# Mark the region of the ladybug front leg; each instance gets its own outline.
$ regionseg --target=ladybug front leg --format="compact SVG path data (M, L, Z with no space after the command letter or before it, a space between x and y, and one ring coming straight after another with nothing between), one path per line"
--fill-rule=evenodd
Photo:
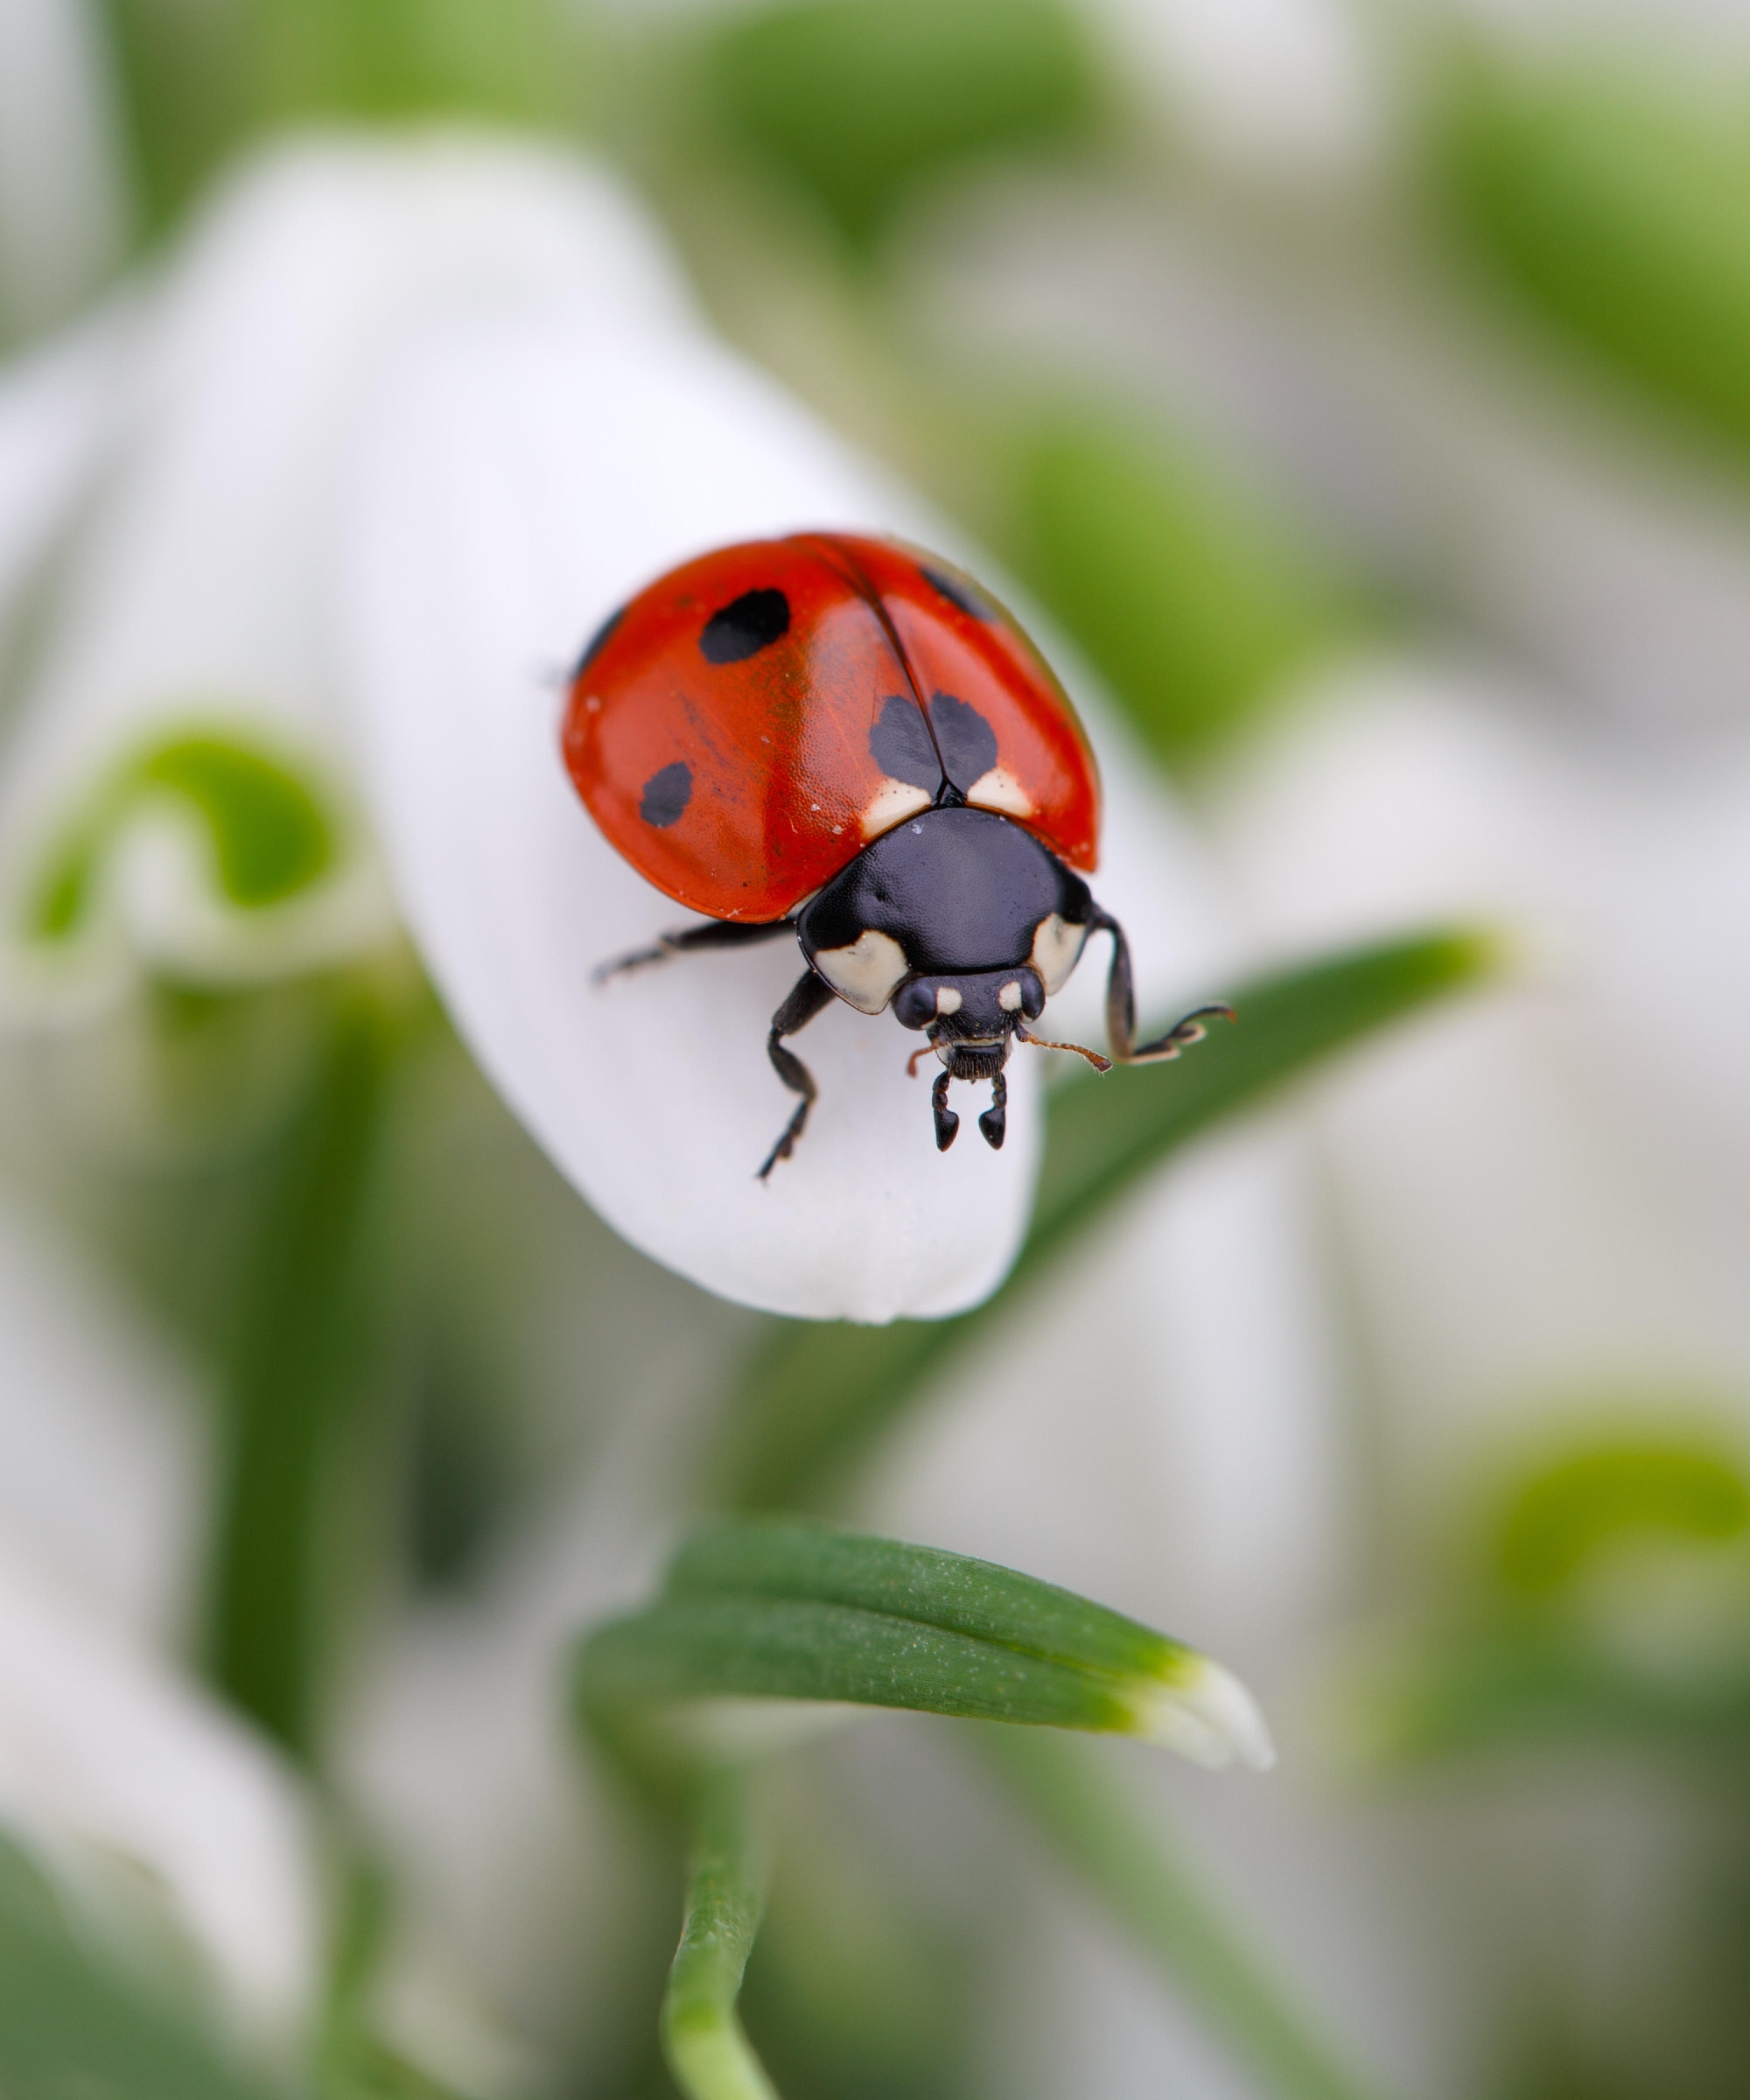
M1222 1004L1207 1004L1189 1012L1157 1040L1140 1046L1135 1045L1135 1002L1130 957L1126 937L1118 922L1096 906L1090 924L1095 929L1110 932L1114 948L1107 987L1107 1025L1113 1059L1121 1064L1138 1064L1177 1059L1183 1047L1204 1039L1208 1019L1222 1017L1232 1022L1237 1018L1231 1007Z
M830 1003L836 995L826 983L811 970L803 974L774 1017L767 1041L768 1058L785 1085L802 1097L783 1133L760 1169L757 1179L766 1180L777 1162L790 1157L804 1128L817 1090L811 1074L796 1055L783 1046L781 1038L796 1033Z
M738 948L768 941L795 928L795 920L787 918L767 922L716 920L662 934L653 947L626 953L596 968L592 974L592 981L600 984L612 976L666 961L679 954L719 948Z

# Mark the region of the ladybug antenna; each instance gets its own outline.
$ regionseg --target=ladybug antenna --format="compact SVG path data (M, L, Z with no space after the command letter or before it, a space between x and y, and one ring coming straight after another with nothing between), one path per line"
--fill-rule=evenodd
M1051 1041L1030 1033L1022 1026L1017 1026L1013 1032L1018 1040L1032 1046L1075 1054L1085 1059L1099 1072L1105 1073L1111 1069L1113 1060L1091 1049L1074 1043Z
M916 1078L920 1061L934 1053L934 1044L928 1040L908 1058L906 1067L908 1077Z

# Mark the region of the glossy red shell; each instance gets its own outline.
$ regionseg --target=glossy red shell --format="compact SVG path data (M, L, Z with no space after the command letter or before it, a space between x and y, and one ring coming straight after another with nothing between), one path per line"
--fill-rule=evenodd
M724 548L668 572L631 601L593 642L573 681L563 733L564 760L579 794L606 837L640 873L679 903L716 918L760 922L781 918L844 868L867 843L937 799L944 764L978 774L953 781L970 802L1014 817L1078 871L1095 868L1101 811L1096 765L1067 695L1019 627L967 577L935 557L889 541L811 533Z

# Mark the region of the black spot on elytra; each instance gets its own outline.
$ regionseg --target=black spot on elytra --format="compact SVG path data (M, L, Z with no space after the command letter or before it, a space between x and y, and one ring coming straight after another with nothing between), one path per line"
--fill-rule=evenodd
M934 794L942 783L942 767L921 710L911 698L895 695L885 699L880 713L871 730L869 741L872 755L885 774Z
M783 592L774 587L747 591L710 616L700 634L700 649L709 662L718 665L746 660L785 634L790 625L790 606Z
M998 740L987 719L971 704L945 692L936 692L930 703L930 717L949 783L964 794L998 762Z
M678 760L662 767L645 783L639 813L644 821L658 828L666 828L676 822L690 803L692 788L692 777L690 766Z
M933 589L968 617L987 623L995 617L994 611L968 582L930 565L920 564L920 572Z
M573 682L584 674L610 638L622 619L626 608L623 606L612 612L597 629L585 646L577 662L572 675Z

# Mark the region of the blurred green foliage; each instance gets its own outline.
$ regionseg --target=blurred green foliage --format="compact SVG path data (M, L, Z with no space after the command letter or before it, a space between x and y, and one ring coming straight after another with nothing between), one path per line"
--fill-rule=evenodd
M227 158L264 133L301 120L469 116L500 122L566 126L581 121L592 92L584 10L553 0L232 0L192 6L187 0L102 0L120 63L138 189L149 232L165 228Z
M1524 1480L1509 1498L1500 1519L1495 1543L1496 1565L1508 1586L1530 1596L1550 1596L1564 1586L1604 1550L1629 1536L1662 1536L1676 1540L1724 1542L1740 1537L1750 1525L1750 1489L1740 1465L1723 1452L1670 1443L1642 1442L1592 1447L1566 1456Z
M746 1367L714 1483L725 1499L746 1507L777 1507L830 1499L844 1473L944 1371L970 1335L1037 1288L1040 1269L1076 1243L1177 1148L1371 1032L1478 981L1499 958L1495 942L1477 934L1441 932L1318 961L1245 987L1237 995L1238 1026L1222 1026L1177 1063L1069 1080L1049 1097L1045 1161L1030 1234L1010 1278L984 1305L954 1319L869 1328L845 1324L782 1323Z
M430 1009L396 981L359 973L332 985L324 1043L297 1105L277 1135L263 1180L255 1233L221 1362L225 1403L206 1627L210 1673L232 1700L296 1754L313 1754L337 1633L354 1618L344 1591L358 1559L346 1550L347 1480L370 1475L369 1452L347 1449L376 1429L369 1400L384 1381L386 1304L376 1214L384 1122L397 1062L416 1046Z
M102 787L50 860L29 915L31 934L46 940L65 939L80 929L105 854L143 801L171 796L198 814L209 833L219 884L231 902L247 909L280 902L321 878L332 864L335 844L332 828L314 790L298 773L275 757L226 734L178 734L127 760Z
M706 59L707 91L727 130L764 154L814 196L853 242L868 241L919 183L954 164L984 155L1060 145L1088 131L1099 102L1096 63L1084 26L1074 10L1054 0L791 0L737 21L717 38Z
M1357 636L1364 622L1359 602L1283 521L1243 494L1229 467L1174 441L1159 424L1134 414L1044 410L1021 438L1005 550L1019 573L1086 651L1154 750L1175 766L1211 751L1284 695L1294 677Z
M1532 309L1616 373L1736 451L1750 447L1750 80L1722 91L1718 83L1685 85L1649 64L1577 62L1533 66L1470 54L1451 66L1433 138L1438 189L1473 249Z

